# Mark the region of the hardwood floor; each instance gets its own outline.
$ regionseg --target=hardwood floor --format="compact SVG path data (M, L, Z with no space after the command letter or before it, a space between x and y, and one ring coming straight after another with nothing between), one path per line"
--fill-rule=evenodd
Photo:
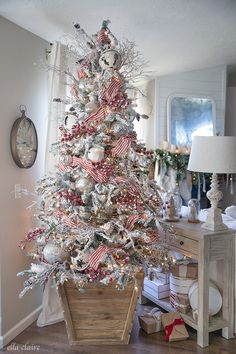
M139 328L138 321L136 317L131 335L130 344L122 346L92 346L70 347L68 343L66 330L64 322L41 328L37 327L36 323L33 324L18 336L6 347L1 351L7 353L34 353L47 354L51 353L64 354L72 354L76 353L83 354L189 354L193 353L202 354L236 354L236 339L227 340L221 337L219 332L210 334L210 347L203 349L197 346L196 341L196 332L188 326L187 328L191 337L187 340L178 342L166 343L164 339L164 331L150 335L148 335ZM35 345L34 350L30 350L30 346ZM140 312L140 308L139 306L138 312Z

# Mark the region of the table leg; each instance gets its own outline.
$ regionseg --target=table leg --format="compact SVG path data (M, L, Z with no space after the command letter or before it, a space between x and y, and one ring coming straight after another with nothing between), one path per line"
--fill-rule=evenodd
M201 347L207 347L209 344L209 239L206 237L199 242L199 251L198 274L198 323L197 340L197 344Z
M224 275L223 296L222 317L229 323L228 327L222 329L222 336L227 339L234 338L234 327L233 329L234 321L233 315L234 313L234 301L233 297L234 293L232 284L234 283L234 276L233 278L234 270L234 240L232 236L230 240L229 238L225 241L227 242L226 253L224 263Z

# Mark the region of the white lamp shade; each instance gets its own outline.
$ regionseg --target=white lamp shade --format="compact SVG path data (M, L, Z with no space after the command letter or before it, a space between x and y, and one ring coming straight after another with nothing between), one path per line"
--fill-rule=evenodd
M189 171L209 173L236 173L236 137L232 136L194 136L189 160L188 167Z

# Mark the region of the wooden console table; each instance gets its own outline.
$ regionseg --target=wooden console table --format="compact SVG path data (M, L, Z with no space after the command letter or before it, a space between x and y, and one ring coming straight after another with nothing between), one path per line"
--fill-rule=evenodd
M228 339L234 337L234 297L234 250L235 230L230 229L218 232L213 232L202 228L200 224L194 224L188 223L186 219L174 224L176 235L176 239L166 237L171 249L198 260L198 280L199 284L198 293L199 302L198 307L198 321L194 320L191 313L186 315L181 314L185 323L197 330L197 342L199 346L204 347L208 346L209 342L209 333L217 330L222 329L222 336ZM208 313L209 303L209 273L211 261L222 261L224 265L224 272L222 292L223 300L222 308L219 314L209 319ZM157 300L147 293L143 291L142 296L152 301L167 311L175 311L169 303L169 298ZM214 280L217 286L217 279Z

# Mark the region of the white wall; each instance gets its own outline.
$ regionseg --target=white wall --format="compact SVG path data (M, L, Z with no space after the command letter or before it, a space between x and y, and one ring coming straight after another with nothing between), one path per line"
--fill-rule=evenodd
M166 76L156 78L156 122L157 120L156 129L156 147L164 140L167 140L167 101L169 96L175 94L184 94L203 95L212 97L215 101L216 105L216 132L224 133L225 113L226 85L226 66L219 66L217 67L211 68Z
M41 292L38 288L20 300L18 295L23 285L22 278L17 278L16 273L28 267L31 262L17 246L18 242L32 226L34 222L33 214L35 210L29 211L25 209L32 202L32 197L26 197L16 200L12 192L16 183L21 185L29 190L33 191L37 180L41 177L44 163L44 143L46 132L47 100L47 74L33 64L39 60L40 55L44 55L47 42L1 17L0 18L0 139L1 144L0 151L0 187L1 191L0 198L0 249L1 289L1 327L0 340L5 344L34 320L41 302ZM27 114L33 121L38 132L39 146L38 156L35 165L29 169L21 169L17 167L12 158L10 148L10 136L11 128L15 119L20 116L19 109L19 104L25 104L27 108Z

